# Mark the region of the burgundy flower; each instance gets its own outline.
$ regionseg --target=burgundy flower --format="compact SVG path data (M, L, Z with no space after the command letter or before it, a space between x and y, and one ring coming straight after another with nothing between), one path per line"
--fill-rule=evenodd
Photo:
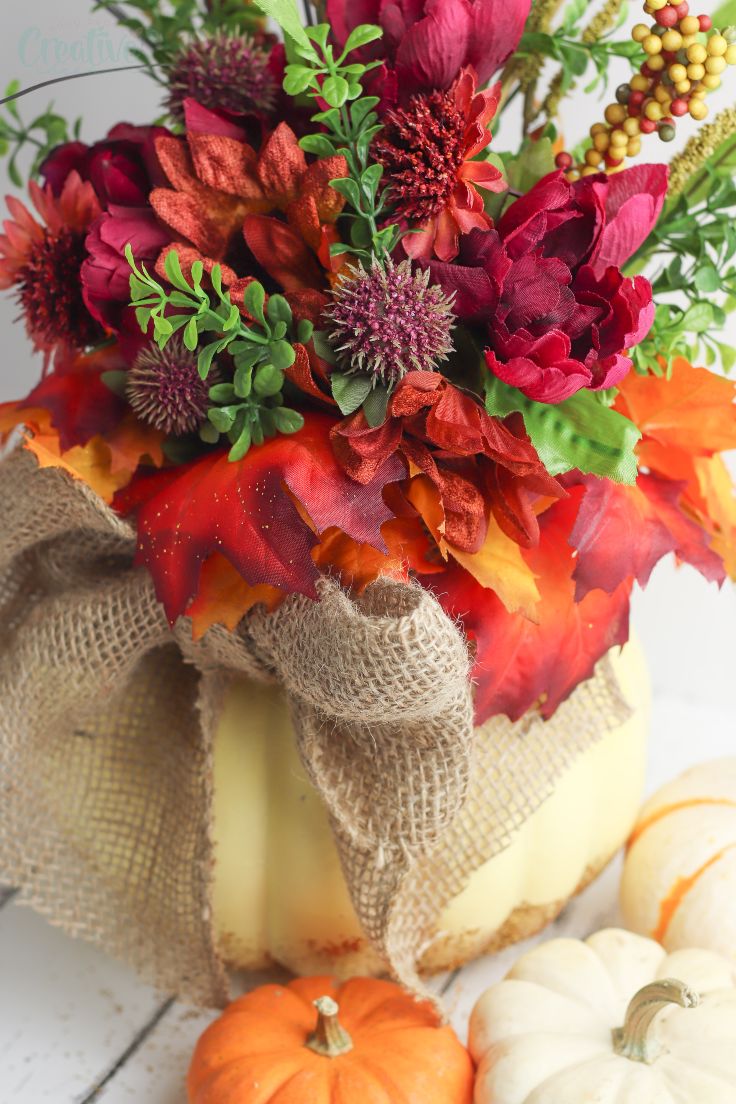
M448 89L467 65L474 66L482 86L498 70L518 44L530 7L530 0L327 0L327 16L338 44L342 45L355 27L364 23L379 24L385 37L363 53L367 58L386 57L402 98L417 92Z
M59 147L48 156L41 167L41 173L55 195L59 195L70 172L75 170L82 179L91 183L104 210L111 205L139 207L146 206L151 189L165 181L155 151L155 137L168 132L164 128L139 126L123 123L114 126L105 139L91 146L78 142L70 142Z
M560 173L546 177L508 209L494 231L475 231L464 239L457 265L435 262L430 266L435 279L448 294L455 292L454 310L459 319L487 327L486 363L495 376L537 401L557 404L585 387L597 391L615 386L632 367L625 351L640 342L650 330L654 315L651 287L644 277L625 278L617 266L624 263L649 233L660 211L666 189L666 168L648 165L608 177L595 175L571 185Z
M0 234L0 290L14 288L29 335L36 348L48 354L80 349L99 340L102 335L96 323L88 314L80 289L80 270L85 257L85 238L100 214L100 207L92 186L72 170L57 197L48 185L44 189L32 180L28 190L39 217L34 216L21 201L11 196L7 197L10 218L3 223L4 233Z
M131 242L137 260L153 265L162 247L171 240L171 234L162 229L149 205L149 194L166 180L157 156L155 144L157 137L169 134L165 128L137 126L125 123L114 126L105 139L91 146L78 142L66 143L52 152L43 164L41 171L52 194L61 195L72 172L93 189L102 210L100 216L89 229L85 242L86 255L81 266L81 290L87 309L96 321L108 328L119 329L129 300L129 266L124 256L125 245Z
M171 234L161 226L152 210L148 208L129 208L112 205L92 226L85 243L88 254L81 271L84 300L92 316L109 328L118 329L130 299L130 268L124 253L126 245L130 243L137 262L152 270L163 247L171 241Z

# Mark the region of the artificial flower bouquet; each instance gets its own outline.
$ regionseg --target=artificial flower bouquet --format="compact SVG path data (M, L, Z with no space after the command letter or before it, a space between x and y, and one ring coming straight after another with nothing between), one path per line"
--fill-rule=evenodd
M120 123L90 146L51 110L26 125L11 87L0 130L17 184L26 141L37 147L28 187L35 211L13 196L0 245L0 285L14 294L44 372L22 401L0 405L0 433L22 437L0 470L0 636L3 870L37 906L198 1000L222 1000L225 958L251 964L391 966L403 981L417 986L417 964L441 966L539 927L624 839L639 803L641 735L631 738L631 696L612 649L627 642L631 591L670 552L717 584L736 572L736 500L721 452L736 446L732 348L718 336L734 303L736 112L728 106L702 127L668 167L637 162L654 142L674 139L681 116L701 122L736 53L728 12L694 15L685 1L649 0L632 31L622 3L608 0L586 24L587 3L548 0L326 0L299 13L293 0L97 0L138 42L137 61L163 89L162 117L149 127ZM539 912L507 927L523 892L489 922L451 919L453 905L551 795L559 777L612 732L619 759L599 764L601 793L620 817ZM291 817L293 865L300 841L314 840L310 879L288 903L292 934L263 937L256 898L270 898L272 873L223 905L244 853ZM559 104L607 83L611 62L632 67L586 138L559 132ZM257 764L276 754L282 775L306 774L323 801L300 821ZM323 805L329 814L344 875L336 871Z

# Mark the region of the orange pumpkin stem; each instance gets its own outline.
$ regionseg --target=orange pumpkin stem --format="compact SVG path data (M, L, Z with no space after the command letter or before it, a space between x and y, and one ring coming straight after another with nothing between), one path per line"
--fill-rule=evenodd
M338 1020L339 1007L332 998L326 996L313 1001L318 1013L318 1020L316 1029L306 1042L307 1047L317 1054L330 1058L334 1058L347 1053L353 1049L353 1042L349 1034L340 1024Z

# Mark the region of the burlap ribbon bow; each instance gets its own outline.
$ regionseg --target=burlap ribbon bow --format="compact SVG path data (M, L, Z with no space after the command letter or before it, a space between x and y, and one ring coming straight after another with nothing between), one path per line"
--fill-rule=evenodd
M18 449L0 467L0 878L20 886L25 899L63 926L129 961L150 980L198 1003L220 1005L227 997L226 973L215 943L212 916L212 743L225 688L236 674L282 683L288 692L301 759L330 813L348 887L363 927L400 981L419 991L416 964L444 906L464 887L471 873L499 851L551 790L555 779L574 756L629 712L611 673L578 692L550 724L531 717L518 726L499 718L474 733L467 644L432 596L417 586L381 581L355 602L332 580L322 580L319 603L293 595L272 615L256 609L233 634L216 627L195 645L186 619L170 630L146 572L133 567L135 532L82 484L58 469L39 471L30 455Z

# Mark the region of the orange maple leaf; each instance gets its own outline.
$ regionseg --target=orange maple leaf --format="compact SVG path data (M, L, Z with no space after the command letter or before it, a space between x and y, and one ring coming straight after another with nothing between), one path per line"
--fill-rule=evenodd
M638 375L632 371L620 384L615 409L631 419L642 432L643 438L639 448L640 459L647 467L651 456L661 464L664 460L663 448L681 450L690 455L712 456L716 453L736 447L736 383L700 367L694 367L682 357L673 360L671 378ZM661 473L671 478L676 477L668 460L668 467ZM660 448L650 448L654 441Z
M115 493L127 485L144 457L160 467L164 460L162 449L163 433L144 425L130 414L105 437L97 435L84 444L65 450L61 447L59 431L51 424L52 414L43 408L24 408L20 402L0 405L0 441L6 440L15 428L24 428L23 444L36 458L40 468L59 467L86 483L107 503L111 503Z
M266 584L249 585L231 563L219 553L214 553L207 559L202 568L197 596L186 611L192 622L192 638L198 641L214 624L221 624L231 631L235 630L243 617L257 604L264 604L269 611L274 609L285 597L284 591Z
M491 516L485 541L479 552L471 554L449 546L452 557L485 588L495 592L509 613L519 612L532 621L538 621L537 611L540 600L540 594L535 575L524 558L520 546L502 531L495 519Z
M99 436L94 437L83 446L75 446L65 452L61 450L58 434L54 430L46 431L41 430L27 434L23 444L35 457L40 468L60 468L88 485L107 503L111 503L115 493L130 481L131 472L124 469L113 474L111 470L111 452L105 441Z

